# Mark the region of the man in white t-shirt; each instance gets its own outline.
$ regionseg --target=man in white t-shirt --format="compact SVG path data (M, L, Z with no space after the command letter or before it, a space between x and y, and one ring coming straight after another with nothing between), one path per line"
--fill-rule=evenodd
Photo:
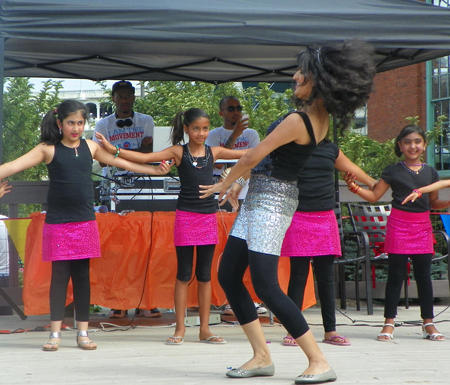
M115 105L115 113L97 121L94 131L103 134L106 139L113 145L123 149L132 150L143 152L152 152L153 140L154 122L151 116L133 111L133 106L135 99L135 89L129 81L122 80L115 83L112 88L112 99ZM93 141L98 142L94 134ZM101 163L99 164L104 167L105 165Z
M100 132L112 144L120 148L142 152L152 152L153 148L153 140L154 122L151 116L143 114L133 111L133 106L135 99L135 89L129 81L122 80L115 83L112 87L112 99L115 105L115 113L98 121L93 132ZM160 310L156 309L136 309L136 316L151 317L161 317ZM111 318L123 318L128 314L127 310L111 309L109 316ZM93 140L99 143L94 134ZM107 173L106 167L104 170L104 177ZM106 164L100 163L105 168Z
M233 96L227 96L222 98L219 104L219 114L223 120L223 126L213 129L209 134L205 143L210 146L220 146L232 149L247 149L256 147L260 141L259 136L256 130L248 128L248 118L242 120L242 107L238 99ZM227 166L220 164L216 164L214 170L214 175L220 175ZM258 314L266 313L267 309L258 303L254 303L256 309ZM245 197L248 190L248 185L241 190L238 198L241 202ZM222 314L227 315L233 314L233 310L231 309L230 305L226 305L222 311ZM227 202L223 207L232 208Z
M238 99L233 96L226 96L219 102L219 114L223 120L223 126L213 129L210 133L205 143L210 146L220 146L232 149L247 149L256 147L260 141L257 131L248 128L248 118L243 120L242 117L242 107ZM214 175L219 175L227 167L221 164L216 164L214 170ZM247 186L242 189L239 195L240 200L244 199L248 189Z

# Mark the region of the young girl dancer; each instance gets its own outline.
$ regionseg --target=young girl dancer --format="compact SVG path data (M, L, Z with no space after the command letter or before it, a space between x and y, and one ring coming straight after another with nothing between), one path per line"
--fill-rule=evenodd
M85 105L72 99L61 102L58 108L47 113L41 124L41 143L29 152L15 160L0 166L0 180L43 162L47 164L50 182L47 200L48 206L43 232L43 242L42 249L43 261L52 261L52 271L50 291L51 330L49 342L42 347L44 351L58 351L61 335L60 331L64 312L68 281L72 278L78 330L76 340L78 347L84 350L94 350L98 346L88 338L90 297L89 264L90 258L100 257L99 238L94 209L94 193L92 181L92 158L102 162L142 173L157 175L167 174L171 167L164 163L157 167L137 164L112 156L99 145L91 140L83 140L82 136L89 111Z
M334 210L336 206L336 199L334 175L335 169L353 174L363 183L373 188L377 182L348 159L332 141L324 140L316 149L305 165L298 179L297 184L299 190L298 205L291 224L286 233L280 255L290 257L290 277L288 289L288 295L297 305L301 310L311 259L313 264L318 290L324 329L324 337L323 342L334 345L347 346L351 344L348 338L338 334L336 330L335 299L334 259L341 254L341 246L338 226ZM284 346L297 346L296 340L288 334L283 340Z
M389 269L385 295L384 326L377 339L384 342L393 340L394 325L401 289L406 273L408 257L412 260L423 322L422 329L424 338L434 341L444 341L445 337L437 331L433 323L433 295L431 277L431 260L433 252L433 242L432 227L430 219L430 208L437 209L445 208L450 206L450 201L443 201L439 199L438 192L430 190L428 195L416 194L420 197L414 202L409 202L407 197L411 190L417 191L419 187L435 182L439 179L437 171L421 161L426 145L426 134L421 128L415 125L408 125L402 129L395 141L395 152L398 157L404 157L403 161L387 166L382 173L380 180L372 191L364 189L354 183L352 175L345 178L350 190L369 202L377 202L390 186L392 190L392 210L387 221L385 244L385 250L389 255Z
M224 181L214 186L200 186L205 196L216 190L220 192L219 199L225 195L232 182L252 168L248 194L235 221L225 248L219 270L219 280L230 304L253 349L253 357L239 368L228 371L227 376L237 378L274 375L274 367L252 299L242 281L246 268L250 267L253 286L258 296L275 314L305 353L309 361L309 367L294 381L299 384L328 382L336 380L336 375L319 348L301 312L292 300L284 294L278 283L277 268L280 251L285 233L290 224L296 208L298 199L297 178L307 160L315 149L317 143L323 140L328 131L329 116L333 114L339 119L338 128L347 127L355 110L365 104L371 91L375 70L372 59L372 49L362 41L351 40L334 47L308 48L298 55L298 71L293 77L296 83L294 93L299 100L299 110L282 117L269 128L267 137L256 147L248 151L235 165Z
M200 324L199 339L203 342L215 344L222 344L227 343L224 339L211 333L209 329L209 320L211 297L211 267L215 246L218 242L218 228L216 216L217 208L217 202L213 195L206 199L199 198L198 184L211 184L213 179L213 168L215 159L233 159L240 158L247 150L233 150L220 147L210 147L204 144L209 132L210 123L208 114L200 108L192 108L184 112L179 112L174 119L171 135L172 146L160 152L144 154L121 149L118 155L127 159L139 162L154 162L163 159L174 159L177 167L180 179L180 191L176 211L174 235L174 243L176 248L178 267L174 295L176 318L176 326L174 335L165 342L170 345L179 345L183 343L186 330L184 322L189 283L192 275L194 248L197 248L197 261L195 273L198 281L198 293ZM100 133L95 135L110 153L116 153L116 148L109 143ZM184 133L188 134L189 142L183 145L179 145L184 139Z

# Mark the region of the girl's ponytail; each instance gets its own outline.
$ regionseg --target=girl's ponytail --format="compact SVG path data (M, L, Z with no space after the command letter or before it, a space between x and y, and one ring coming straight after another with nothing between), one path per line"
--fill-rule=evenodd
M184 121L183 117L184 115L184 111L180 112L178 112L173 120L172 125L171 134L170 132L170 137L172 145L176 145L182 143L180 142L184 142L184 126L183 128Z

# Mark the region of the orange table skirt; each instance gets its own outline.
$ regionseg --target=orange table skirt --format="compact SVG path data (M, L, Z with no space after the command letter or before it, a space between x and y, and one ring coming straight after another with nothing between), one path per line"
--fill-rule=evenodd
M91 291L91 303L115 309L152 308L174 308L174 288L177 264L175 250L173 243L174 212L132 212L125 216L113 213L96 214L101 246L101 258L92 259L90 267ZM23 294L24 312L28 315L49 314L49 293L51 274L51 263L42 261L42 230L46 214L33 213L27 232ZM212 304L218 306L224 305L227 301L224 293L217 280L217 272L221 256L236 213L218 212L217 216L219 227L219 243L216 247L212 267ZM280 286L286 291L289 279L289 258L280 258L279 269ZM304 309L315 304L314 286L311 269L305 293ZM197 282L194 278L190 285L188 300L188 306L197 306ZM245 276L245 282L256 303L260 302L252 287L248 270ZM71 282L67 294L67 305L73 301Z

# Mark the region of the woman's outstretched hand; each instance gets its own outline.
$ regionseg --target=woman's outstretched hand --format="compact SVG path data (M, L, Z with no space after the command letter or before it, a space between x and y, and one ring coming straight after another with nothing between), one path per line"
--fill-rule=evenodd
M96 131L95 136L100 144L110 153L112 154L116 154L117 150L116 147L111 144L101 133L97 132Z
M226 190L226 188L223 183L224 182L220 182L213 185L200 185L200 193L204 195L199 196L201 197L199 198L204 199L218 191L219 193L218 199L219 203L219 206L223 206L229 200L233 209L238 210L239 205L237 199L235 199L235 192L230 189Z
M11 187L8 183L8 181L2 181L0 185L0 198L11 191L12 185Z

